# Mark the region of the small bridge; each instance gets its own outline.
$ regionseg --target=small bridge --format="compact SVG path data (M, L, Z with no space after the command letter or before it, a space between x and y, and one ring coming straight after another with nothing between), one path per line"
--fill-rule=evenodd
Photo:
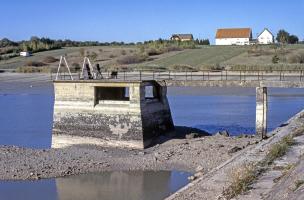
M163 82L167 86L177 86L181 87L185 86L202 87L241 87L256 88L256 133L262 137L266 137L267 125L267 87L276 88L304 88L304 70L274 70L270 71L238 70L240 71L232 70L220 70L216 71L204 70L202 71L125 71L105 72L99 72L99 74L94 74L90 79L83 73L59 73L57 75L60 80L70 80L88 82L86 81L95 82L101 81L106 82L120 82L153 80Z

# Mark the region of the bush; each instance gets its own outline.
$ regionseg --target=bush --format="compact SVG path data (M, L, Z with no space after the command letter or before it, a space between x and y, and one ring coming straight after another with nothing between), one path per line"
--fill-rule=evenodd
M118 57L116 55L112 54L111 55L110 53L109 58L113 58Z
M120 53L122 54L120 55L126 55L126 53L127 55L126 50L122 49Z
M274 55L272 58L272 63L277 64L279 61L279 59L278 55Z
M24 66L22 67L18 67L15 71L15 72L22 73L49 73L51 69L48 67L41 67L37 68L37 67Z
M45 63L53 63L59 61L59 60L51 56L48 56L44 58L43 61Z
M302 53L294 54L290 55L288 58L288 63L296 63L303 64L304 62L304 52L300 52Z
M164 52L162 50L153 48L149 48L151 49L146 50L147 55L149 56L153 56L162 54Z
M42 62L34 61L28 61L26 64L26 66L39 67L47 65L46 64Z
M136 54L134 55L126 56L122 58L117 60L117 63L120 64L131 64L140 63L146 61L146 60L148 56L143 54Z

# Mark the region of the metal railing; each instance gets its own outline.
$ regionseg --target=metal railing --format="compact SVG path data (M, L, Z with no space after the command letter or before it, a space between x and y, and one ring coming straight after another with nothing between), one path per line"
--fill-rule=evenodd
M137 81L146 80L162 80L185 81L245 81L260 81L264 80L275 81L302 81L304 77L304 70L274 70L270 71L258 70L217 70L219 71L212 70L190 71L149 71L141 70L139 71L116 71L115 75L110 71L101 72L100 74L94 74L96 75L94 79L100 80L104 79L111 80ZM59 73L58 80L72 80L68 72ZM86 79L88 78L80 78L80 72L72 73L73 80L77 80ZM51 79L54 80L56 74L51 73Z

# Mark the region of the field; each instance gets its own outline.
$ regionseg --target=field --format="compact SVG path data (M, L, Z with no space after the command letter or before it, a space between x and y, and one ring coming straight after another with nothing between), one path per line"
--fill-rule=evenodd
M71 67L82 66L83 55L89 55L93 64L98 63L102 66L104 70L123 69L138 69L149 70L153 69L157 70L161 69L166 70L185 70L192 69L196 70L205 69L230 69L241 70L286 69L304 69L304 45L289 45L282 48L271 45L272 46L199 46L195 49L178 50L164 53L159 55L151 55L139 60L140 50L137 46L107 46L85 47L72 47L36 53L32 56L27 58L21 57L17 57L0 61L0 69L13 70L20 69L20 67L30 66L34 62L38 62L44 64L44 68L51 68L55 71L58 65L58 60L61 55L65 55ZM45 61L50 56L58 59L50 63ZM120 63L119 61L126 58L131 59L129 63ZM274 62L274 56L276 60L277 63ZM95 54L94 58L91 54ZM131 62L135 59L134 63Z

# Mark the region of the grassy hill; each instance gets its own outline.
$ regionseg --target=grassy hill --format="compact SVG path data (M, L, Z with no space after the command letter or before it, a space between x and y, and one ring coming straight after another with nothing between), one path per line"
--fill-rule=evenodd
M304 44L301 45L289 45L282 48L271 45L269 46L201 46L195 49L188 49L166 52L159 55L155 55L147 56L146 54L144 59L136 63L119 63L119 59L127 58L131 60L136 58L136 56L141 55L140 49L136 46L106 46L84 47L72 47L36 53L32 56L27 58L21 57L17 57L0 61L0 69L13 69L28 66L31 61L38 62L44 62L45 58L49 56L53 57L57 59L62 55L66 55L68 61L70 66L81 65L83 60L81 53L81 49L87 54L97 54L93 63L98 63L106 69L120 68L127 69L125 68L154 69L176 70L201 69L233 69L237 70L242 69L261 70L265 69L269 70L278 69L300 69L304 70ZM45 67L54 69L58 67L58 62L46 63ZM272 60L277 56L277 64Z

